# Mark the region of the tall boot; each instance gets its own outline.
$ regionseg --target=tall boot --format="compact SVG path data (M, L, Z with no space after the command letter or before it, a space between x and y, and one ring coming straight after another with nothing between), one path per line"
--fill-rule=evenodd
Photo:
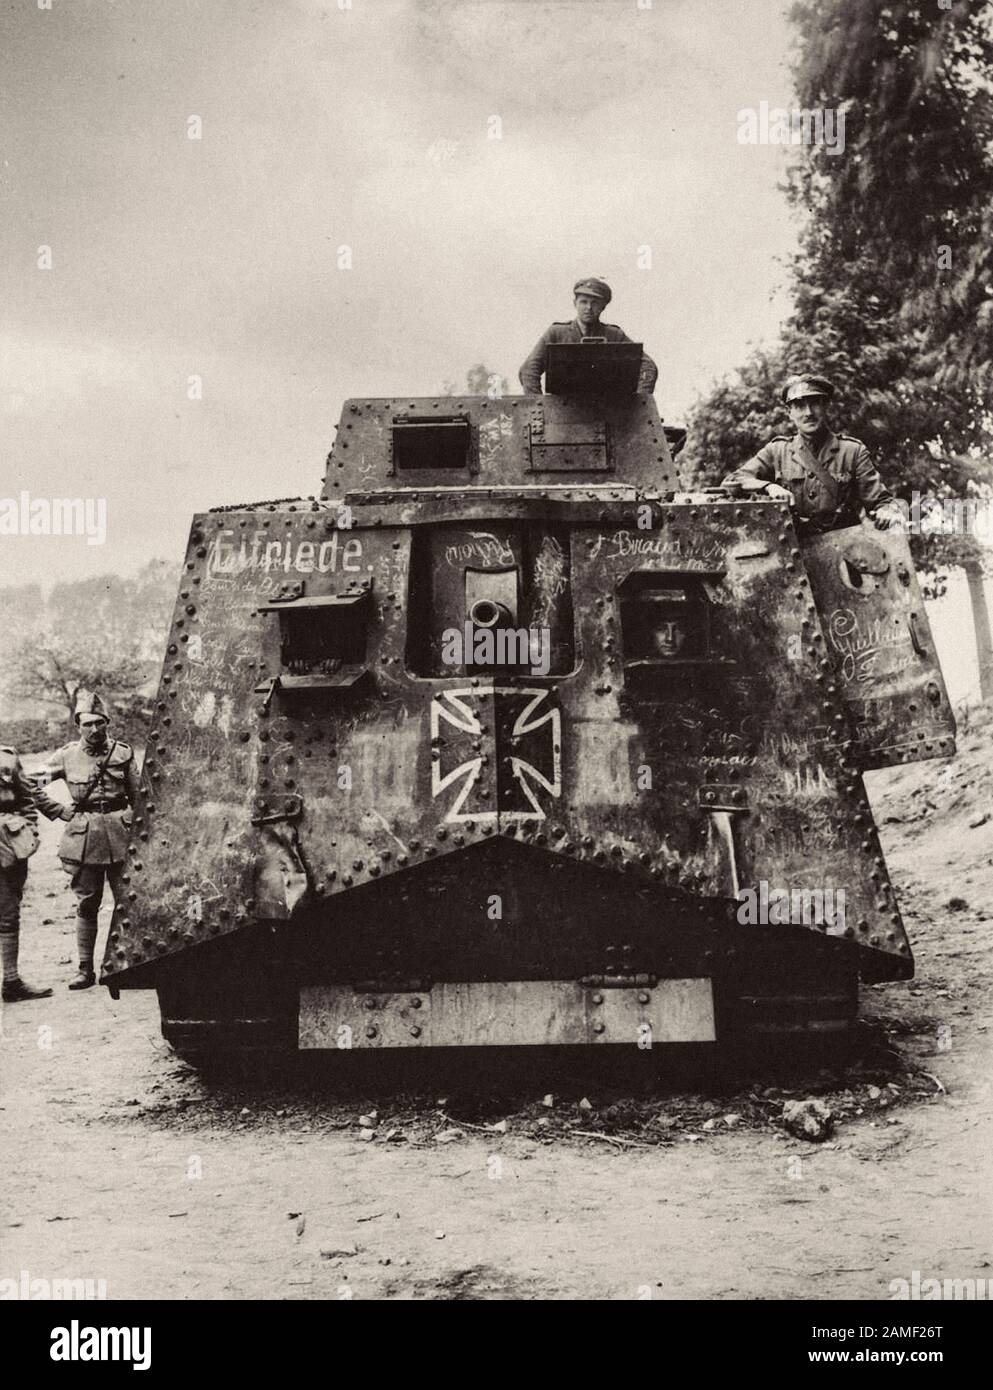
M21 899L27 875L27 861L20 861L16 865L6 868L0 868L0 960L2 964L2 988L0 994L4 1002L13 1002L47 997L53 992L49 989L35 988L20 978L18 967L18 955Z
M36 988L21 979L18 970L19 936L19 927L0 929L0 960L2 964L3 981L1 994L3 1002L15 1002L47 997L52 994L51 988Z
M79 972L68 985L69 990L80 990L92 987L95 983L94 952L98 928L97 922L77 916L76 928L79 963Z
M12 984L19 979L18 966L19 938L19 929L5 927L0 930L0 960L2 960L2 976L4 985Z

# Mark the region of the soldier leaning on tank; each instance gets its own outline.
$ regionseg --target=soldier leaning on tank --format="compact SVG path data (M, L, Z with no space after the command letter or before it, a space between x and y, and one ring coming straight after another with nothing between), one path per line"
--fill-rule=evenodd
M16 748L0 744L0 958L2 962L2 1000L7 1003L49 997L52 993L51 988L35 988L20 977L18 963L21 900L28 872L28 860L38 847L37 816L39 792L22 768Z
M100 695L79 691L74 717L82 737L59 750L46 770L51 780L65 780L73 804L67 807L47 797L38 806L50 819L59 816L68 822L58 853L78 901L76 921L79 971L67 988L74 991L88 988L95 984L94 951L98 928L98 918L105 882L109 882L115 902L119 901L131 813L139 785L131 746L108 737L109 719Z
M797 434L775 436L752 458L724 478L721 484L791 502L800 535L817 534L858 524L862 507L880 530L903 522L902 513L873 465L864 443L851 436L832 433L826 422L828 403L835 390L829 381L820 375L791 376L781 395Z
M622 329L615 325L602 323L599 318L612 297L612 290L602 279L588 277L577 282L573 289L576 318L570 321L553 323L544 333L520 369L519 378L525 394L540 394L542 390L541 379L546 368L547 348L550 344L569 343L580 343L584 338L601 337L612 343L632 342ZM647 393L654 391L659 371L650 357L643 352L637 391Z

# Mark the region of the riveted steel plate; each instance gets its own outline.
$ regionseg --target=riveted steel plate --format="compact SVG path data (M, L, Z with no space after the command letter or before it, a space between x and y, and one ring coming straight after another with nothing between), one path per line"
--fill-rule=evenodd
M654 987L593 989L572 981L449 982L435 984L428 992L362 993L344 985L303 986L300 992L299 1043L300 1049L328 1049L465 1046L562 1045L599 1043L632 1044L715 1041L715 1030L711 980L703 978L662 980Z
M857 740L860 764L864 768L878 768L902 762L949 756L955 752L955 723L905 535L893 532L869 533L859 526L822 535L804 545L804 562L823 625L827 651Z
M582 443L531 443L531 468L535 471L574 471L605 472L610 468L606 443Z

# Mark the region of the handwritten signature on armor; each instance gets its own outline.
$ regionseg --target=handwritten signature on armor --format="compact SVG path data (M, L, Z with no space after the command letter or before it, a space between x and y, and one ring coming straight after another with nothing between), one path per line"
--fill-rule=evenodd
M475 561L484 565L515 565L515 557L512 547L504 540L491 533L470 531L467 534L471 539L446 547L445 558L449 565L455 567L470 561Z
M714 563L723 559L725 549L718 541L685 540L681 537L641 536L626 530L621 530L608 537L600 536L590 554L590 559L600 558L605 541L609 548L603 557L609 560L632 557L649 557L676 562L680 569L711 568Z
M870 681L879 674L880 661L884 654L909 645L909 638L905 630L896 624L889 626L885 618L875 618L861 624L852 609L835 609L829 617L828 628L831 644L842 656L841 674L844 680L862 683ZM895 669L900 669L909 662L903 662Z

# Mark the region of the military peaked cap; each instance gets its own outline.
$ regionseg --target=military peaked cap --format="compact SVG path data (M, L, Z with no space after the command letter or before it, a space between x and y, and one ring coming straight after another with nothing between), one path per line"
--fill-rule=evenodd
M612 297L612 292L609 286L604 280L594 277L587 277L578 281L574 286L573 295L584 294L602 298L605 304L609 303Z
M791 376L784 385L782 396L784 403L789 404L804 397L815 396L821 396L830 399L834 393L834 388L828 379L819 375L803 374Z

